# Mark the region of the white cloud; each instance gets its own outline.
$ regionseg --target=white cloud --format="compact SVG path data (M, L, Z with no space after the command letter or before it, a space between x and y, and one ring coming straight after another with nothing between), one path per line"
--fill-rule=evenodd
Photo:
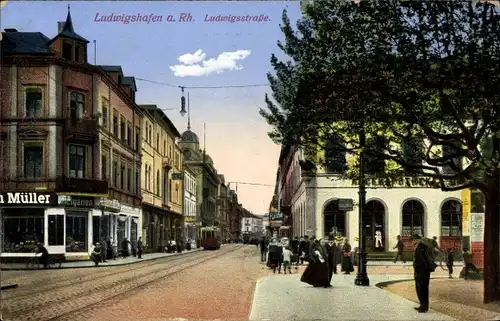
M175 77L186 77L191 76L195 77L209 75L215 73L221 73L230 70L239 70L244 68L236 63L246 58L251 54L251 50L239 50L232 52L224 52L220 54L215 58L205 59L206 55L201 49L192 54L187 53L178 58L181 64L168 67L174 72Z
M201 62L206 59L206 54L200 49L193 54L187 53L183 55L182 55L177 59L184 65L191 65L196 64Z

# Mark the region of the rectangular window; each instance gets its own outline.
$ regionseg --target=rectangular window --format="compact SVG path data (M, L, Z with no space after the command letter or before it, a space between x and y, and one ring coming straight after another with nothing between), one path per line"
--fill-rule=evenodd
M132 176L132 170L131 168L127 168L127 191L131 191L132 187L132 182L131 184Z
M159 133L157 133L156 138L156 149L159 153L160 150L159 149L160 136Z
M163 151L162 155L165 156L166 156L166 140L164 140L163 143Z
M168 199L171 203L172 201L172 181L170 178L168 181Z
M121 166L120 171L120 187L121 189L125 189L125 184L124 186L125 180L125 167L123 166Z
M25 92L25 116L29 118L38 118L42 117L42 90L39 88L27 88Z
M118 114L117 110L114 110L113 113L113 134L116 136L118 136Z
M118 181L119 175L118 168L118 164L115 160L115 162L113 162L113 185L114 187L118 187Z
M62 215L48 215L48 245L53 246L60 246L64 245L64 216Z
M135 185L136 189L135 190L136 195L140 195L141 191L140 184L140 175L139 170L136 170L135 175Z
M140 128L138 127L136 127L135 132L135 150L138 151L139 151L141 147L140 144Z
M132 126L129 122L127 125L127 143L130 148L131 146L132 148L133 144L132 137L133 139L132 130Z
M103 180L107 180L108 178L107 164L107 160L106 156L102 156L101 158L101 162L102 178Z
M79 62L79 63L81 62L82 54L82 47L80 46L75 46L75 62Z
M30 250L30 247L38 242L44 243L44 208L37 208L21 209L19 208L13 209L3 208L3 222L2 226L3 230L3 252L14 253L18 253L24 250Z
M84 95L80 93L75 92L71 92L70 95L70 115L71 119L82 119L85 113L84 100Z
M68 60L72 60L72 50L73 48L71 44L66 42L63 42L62 54L63 58Z
M87 238L88 232L87 228L88 220L88 216L87 212L70 211L66 210L66 252L87 252Z
M126 139L126 123L124 118L122 117L121 116L120 123L120 139L123 141L127 140Z
M69 145L69 177L76 178L85 178L85 165L86 165L85 161L86 155L85 146L73 145Z
M109 115L108 112L108 105L109 107L107 100L103 98L102 101L102 124L104 128L108 128Z
M43 146L24 146L24 178L39 178L43 176Z

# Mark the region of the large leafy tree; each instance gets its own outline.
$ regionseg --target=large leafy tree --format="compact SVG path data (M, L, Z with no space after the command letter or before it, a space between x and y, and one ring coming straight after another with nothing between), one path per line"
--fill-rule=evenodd
M325 142L341 138L340 148L345 148L347 152L387 161L385 171L378 173L379 182L389 185L397 184L398 179L409 174L428 178L427 183L446 191L452 191L470 187L480 189L486 197L485 233L484 237L485 253L485 302L500 300L498 271L499 267L499 218L500 102L500 19L493 4L465 1L360 1L330 0L316 2L307 8L305 16L299 20L295 31L284 11L282 29L285 39L277 45L291 60L284 62L272 55L271 62L275 72L268 75L272 90L272 97L266 97L267 109L260 112L272 127L271 138L279 144L300 144L307 149L325 148ZM366 145L365 136L376 147Z

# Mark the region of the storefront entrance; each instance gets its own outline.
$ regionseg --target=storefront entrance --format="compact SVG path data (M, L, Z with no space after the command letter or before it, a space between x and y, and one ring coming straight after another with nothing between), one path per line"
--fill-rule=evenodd
M380 251L384 251L385 247L385 226L384 222L385 218L385 209L383 204L379 201L370 201L365 204L362 217L363 223L363 235L365 235L365 251L367 252Z

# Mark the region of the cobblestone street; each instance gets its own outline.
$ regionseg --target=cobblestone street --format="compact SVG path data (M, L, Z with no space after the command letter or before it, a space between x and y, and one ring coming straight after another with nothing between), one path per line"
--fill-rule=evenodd
M53 320L149 320L153 317L207 317L220 318L223 311L218 308L219 301L231 298L236 302L231 308L239 317L248 312L249 300L253 281L259 277L263 270L258 264L254 264L257 268L245 267L246 260L255 262L256 250L238 245L223 246L220 251L200 252L121 267L108 267L89 269L34 271L12 271L2 272L2 283L19 283L19 288L2 292L2 311L5 320L19 321L36 320L44 321ZM223 276L226 270L237 270L236 274L230 271L231 277ZM203 302L206 297L214 299Z

